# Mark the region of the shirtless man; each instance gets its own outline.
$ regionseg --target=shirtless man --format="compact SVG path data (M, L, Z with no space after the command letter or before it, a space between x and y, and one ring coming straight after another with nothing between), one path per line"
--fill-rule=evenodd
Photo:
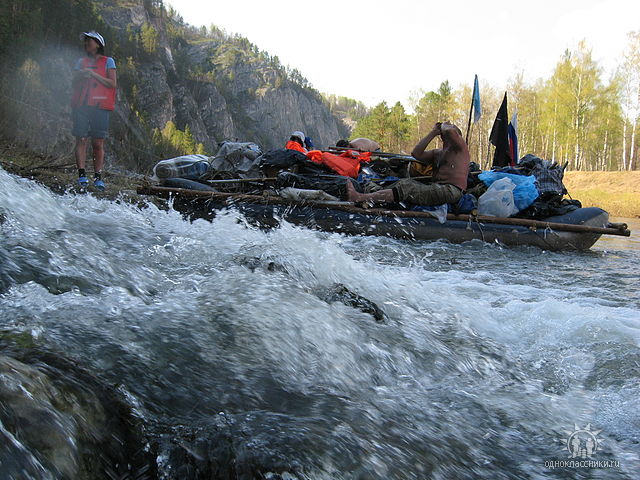
M347 182L347 196L349 201L356 202L405 202L416 205L431 206L458 202L467 186L467 177L469 169L470 159L469 151L459 128L449 122L436 123L430 133L419 141L412 151L412 155L416 160L433 165L433 184L424 184L411 179L403 179L399 181L391 188L368 194L361 194L356 191L351 182ZM437 136L441 136L444 148L426 150L427 145Z

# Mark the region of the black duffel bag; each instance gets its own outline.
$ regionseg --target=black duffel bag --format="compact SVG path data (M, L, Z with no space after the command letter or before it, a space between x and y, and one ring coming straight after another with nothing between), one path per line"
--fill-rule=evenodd
M258 165L263 169L269 168L282 169L287 169L297 165L305 163L307 159L306 155L298 151L289 149L278 149L276 150L271 150L264 153L258 158Z

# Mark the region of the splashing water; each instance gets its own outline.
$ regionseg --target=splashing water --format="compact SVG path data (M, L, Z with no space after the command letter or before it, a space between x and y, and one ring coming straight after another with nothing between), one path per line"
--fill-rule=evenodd
M42 347L65 357L121 387L143 420L165 434L180 425L200 436L221 423L233 425L234 441L248 462L279 462L295 477L316 479L587 478L589 468L550 469L544 462L567 459L566 430L589 423L602 430L597 459L618 461L619 467L597 470L598 478L633 478L640 469L640 297L637 268L640 249L597 249L584 253L551 253L532 248L506 248L474 242L456 246L445 242L415 243L372 237L351 237L310 231L287 224L267 232L251 227L233 210L220 215L213 221L185 222L178 213L79 196L55 196L42 187L0 171L0 331L27 334ZM387 319L381 323L352 306L326 300L321 293L338 283L381 307ZM168 457L159 452L158 471L169 475Z

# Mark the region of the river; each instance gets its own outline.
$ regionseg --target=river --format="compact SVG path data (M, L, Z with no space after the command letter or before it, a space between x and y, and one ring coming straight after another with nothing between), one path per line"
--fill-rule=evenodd
M640 475L640 221L629 219L632 238L603 238L587 253L553 253L529 247L511 248L477 242L457 246L443 242L414 243L384 238L352 237L311 231L286 224L270 232L252 228L231 212L208 221L185 222L178 213L79 195L58 196L31 182L0 171L0 331L4 338L29 337L29 347L58 356L114 387L141 424L155 463L150 478L195 478L202 462L227 468L225 458L232 457L235 478L373 479L636 478ZM360 308L330 296L337 284L377 305L385 313L382 322ZM60 478L26 436L13 432L17 450L40 459L42 478ZM232 452L218 453L211 432L224 428ZM175 456L176 444L194 456L188 475L176 473L188 455ZM199 439L209 442L208 450L194 453ZM581 450L576 452L568 438L581 438ZM0 431L10 431L6 417ZM10 474L4 478L39 478ZM15 342L6 355L18 352Z

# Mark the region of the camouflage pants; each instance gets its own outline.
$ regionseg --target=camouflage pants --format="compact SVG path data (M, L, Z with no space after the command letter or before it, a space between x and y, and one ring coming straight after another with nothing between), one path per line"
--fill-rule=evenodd
M427 206L435 206L447 203L456 203L462 197L463 193L461 189L451 184L438 184L440 183L424 184L411 179L402 179L393 185L394 196L398 201L411 203L411 204Z

